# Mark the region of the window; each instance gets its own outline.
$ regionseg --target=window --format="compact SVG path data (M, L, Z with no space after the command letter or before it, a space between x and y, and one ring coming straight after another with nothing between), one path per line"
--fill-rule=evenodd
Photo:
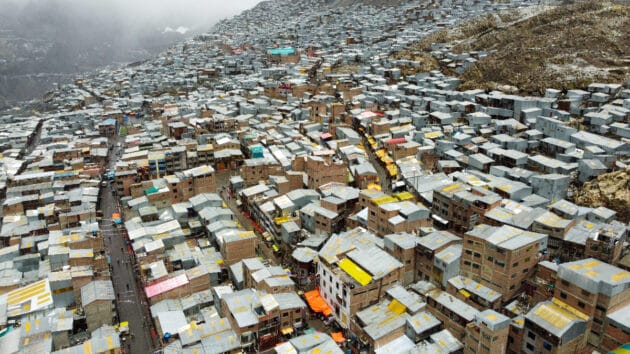
M526 347L527 349L531 351L534 351L534 346L532 344L528 343L527 342Z
M289 313L287 312L288 313L284 313L283 312L282 317L288 317Z
M589 292L583 289L582 288L581 293L582 295L588 297L591 295Z
M579 301L578 304L579 307L581 308L585 308L585 304L583 302Z
M566 299L567 298L567 294L563 292L560 292L560 296L562 299Z
M512 267L517 267L519 264L519 262L514 262L512 265Z
M570 286L570 283L566 280L562 279L564 280L561 280L562 285L566 286Z
M532 339L533 340L537 339L536 338L536 337L535 333L534 333L530 331L528 333L528 337Z
M543 346L545 350L550 351L552 350L552 345L549 343L545 341L543 341Z
M600 305L598 305L597 304L596 309L602 312L606 312L607 310L606 308Z

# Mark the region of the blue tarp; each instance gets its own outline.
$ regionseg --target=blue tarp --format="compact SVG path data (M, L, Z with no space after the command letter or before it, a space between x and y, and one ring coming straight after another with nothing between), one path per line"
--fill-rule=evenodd
M267 52L271 55L290 55L295 54L295 49L290 47L286 47L284 48L277 48L271 49Z
M254 146L249 150L251 150L251 154L252 158L262 158L263 156L263 150L262 146Z

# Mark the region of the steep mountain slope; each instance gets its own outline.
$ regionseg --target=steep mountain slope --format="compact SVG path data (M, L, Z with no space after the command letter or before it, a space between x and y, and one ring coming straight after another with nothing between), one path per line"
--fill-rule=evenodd
M455 52L490 51L491 55L481 60L461 76L464 82L462 88L494 88L498 85L516 86L522 93L541 94L546 87L564 88L584 87L591 82L620 82L630 77L630 5L617 4L595 1L585 1L574 4L551 7L533 7L475 19L458 28L439 31L419 42L408 52L429 51L430 43L449 42Z

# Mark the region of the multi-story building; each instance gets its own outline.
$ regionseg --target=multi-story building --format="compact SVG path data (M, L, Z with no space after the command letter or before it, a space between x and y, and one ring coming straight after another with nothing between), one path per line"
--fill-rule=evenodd
M492 209L501 205L502 198L497 194L482 188L473 188L470 190L455 192L450 202L451 206L450 208L451 212L447 217L450 227L459 232L465 232L471 229L479 223L479 219L487 212Z
M598 259L610 264L615 264L619 261L627 236L628 230L625 224L615 221L610 223L595 225L592 237L587 237L585 245L585 256ZM589 224L586 225L588 228Z
M448 227L460 232L465 232L471 229L478 224L480 218L488 211L501 205L502 198L496 193L480 188L471 188L461 183L456 183L437 189L433 193L433 197L432 212L440 218L448 222Z
M449 330L458 340L464 340L466 333L466 326L474 321L479 311L473 307L456 298L444 291L438 289L434 289L427 294L426 301L428 310L437 318L442 322L443 326Z
M456 276L449 279L445 290L450 294L472 306L481 311L486 309L499 310L500 308L502 296L501 293L495 291L471 279L461 276Z
M466 337L464 340L464 354L502 354L506 352L507 345L511 320L505 316L492 310L486 310L476 314L474 322L469 323L466 327Z
M308 177L307 184L308 188L312 189L316 189L323 185L331 182L346 183L348 178L348 167L346 162L341 160L335 161L330 157L324 156L310 156L306 158L305 166L305 171Z
M522 342L521 353L531 354L536 353L569 354L579 353L586 345L588 316L570 306L560 302L553 298L552 300L539 303L525 315L525 322Z
M553 297L554 289L557 278L558 264L546 260L539 262L536 266L535 275L527 280L526 289L527 293L533 297L533 301L536 303L551 299Z
M274 158L257 158L255 159L245 159L241 169L241 175L244 181L244 186L251 186L257 184L261 181L267 180L272 175L282 176L285 173L279 163Z
M397 233L395 234L391 234L384 237L384 250L404 264L402 285L408 285L415 281L415 247L420 237L406 233Z
M442 276L444 272L442 270L435 266L435 259L436 255L447 248L452 245L461 244L462 239L446 231L437 231L420 238L417 243L415 251L415 262L416 280L432 280L445 287L445 281Z
M401 201L395 196L384 195L376 197L370 199L367 205L368 209L368 218L367 223L368 229L376 233L380 236L400 232L414 232L421 227L430 226L431 222L429 210L423 206L419 205L407 200Z
M464 234L463 251L461 259L461 274L485 285L502 294L504 303L513 298L523 290L523 284L525 280L534 274L535 266L539 261L539 253L546 249L547 239L546 235L525 231L509 226L495 227L481 224L477 226L472 230Z
M287 332L297 326L301 326L306 305L293 292L286 295L278 294L268 294L248 288L237 292L223 295L221 302L221 316L228 319L234 332L240 339L242 348L248 348L255 351L263 351L277 345L282 331Z
M388 289L401 282L403 274L403 264L377 246L378 238L364 229L356 228L347 232L331 236L327 242L320 251L317 274L319 278L319 290L324 300L332 310L332 314L338 323L344 328L348 328L350 319L357 312L380 301Z
M587 335L588 343L596 347L601 345L608 314L616 311L630 304L630 272L592 258L582 260L560 264L558 268L558 275L554 291L554 297L585 314L591 320L587 329Z

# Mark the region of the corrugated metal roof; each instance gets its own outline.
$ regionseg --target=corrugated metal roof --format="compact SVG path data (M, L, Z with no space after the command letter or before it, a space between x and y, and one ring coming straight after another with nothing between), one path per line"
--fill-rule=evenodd
M176 276L155 284L150 285L145 288L146 293L148 298L151 298L155 296L171 290L184 285L188 284L188 279L184 273L180 275Z

